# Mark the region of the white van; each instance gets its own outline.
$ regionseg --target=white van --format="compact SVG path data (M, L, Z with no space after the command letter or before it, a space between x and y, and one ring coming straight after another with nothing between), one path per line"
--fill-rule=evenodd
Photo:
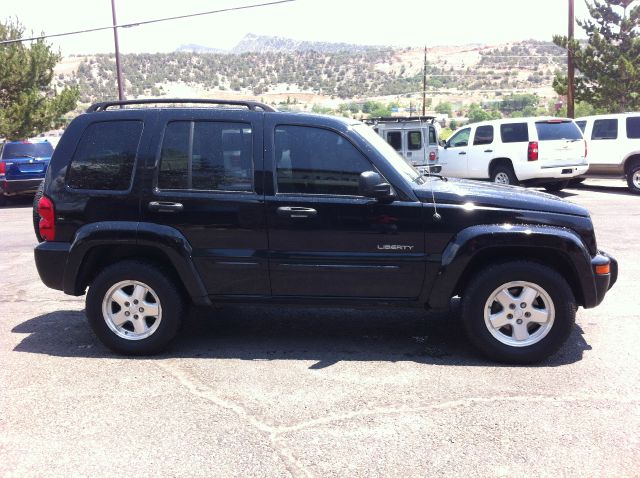
M440 171L438 160L439 151L438 144L439 130L440 126L432 116L420 116L416 117L389 117L373 118L366 121L373 129L395 149L405 160L418 169L436 173Z
M640 113L625 113L623 114L597 115L579 118L575 120L588 142L589 154L589 168L584 177L597 178L625 178L630 191L640 194Z
M559 191L567 185L570 179L585 173L588 169L586 144L581 131L572 119L564 118L541 117L503 119L476 123L460 129L446 141L439 155L439 163L442 167L441 175L454 177L476 179L489 179L497 183L508 184L543 185L548 191Z

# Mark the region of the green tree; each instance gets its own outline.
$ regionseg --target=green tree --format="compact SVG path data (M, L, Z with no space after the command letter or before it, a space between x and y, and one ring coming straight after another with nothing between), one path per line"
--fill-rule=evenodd
M64 124L64 115L75 108L79 96L78 89L74 87L66 87L58 92L52 87L53 69L60 59L60 55L53 52L50 46L40 39L27 45L23 42L5 44L0 46L0 135L10 139L23 139ZM4 23L0 22L0 41L21 39L25 28L17 21L8 20Z
M435 109L436 113L441 114L446 114L450 116L452 116L453 112L452 104L448 102L442 102L437 105L436 105Z
M610 112L620 112L640 109L640 0L594 0L587 3L591 19L579 20L578 25L587 33L588 39L586 46L581 46L577 40L570 41L566 36L554 35L553 41L556 45L574 50L576 68L579 72L575 81L575 100L587 102L596 108L602 108ZM558 94L567 95L567 75L556 74L553 85Z
M500 112L496 110L487 110L483 109L480 105L474 103L470 105L468 115L468 123L475 123L477 122L501 118L502 116Z

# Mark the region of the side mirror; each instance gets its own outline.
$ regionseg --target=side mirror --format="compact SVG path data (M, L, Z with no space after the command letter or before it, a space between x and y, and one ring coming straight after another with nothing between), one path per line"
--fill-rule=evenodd
M362 196L374 198L381 201L386 200L392 200L395 196L389 183L385 182L379 173L371 171L366 171L361 173L359 179L359 192Z
M445 149L446 149L450 146L449 145L448 141L441 141L441 146Z

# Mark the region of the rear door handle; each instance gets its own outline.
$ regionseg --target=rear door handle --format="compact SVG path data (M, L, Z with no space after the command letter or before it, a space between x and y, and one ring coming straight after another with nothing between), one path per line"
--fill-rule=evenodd
M461 155L465 155L468 154L464 151L462 151L457 154Z
M284 216L292 218L305 218L314 217L317 215L317 211L313 208L299 207L277 207L277 214L280 216Z
M181 203L165 201L153 201L148 204L148 209L152 211L163 212L178 212L183 210L183 204Z
M494 151L491 149L487 149L483 151L486 153L489 153Z

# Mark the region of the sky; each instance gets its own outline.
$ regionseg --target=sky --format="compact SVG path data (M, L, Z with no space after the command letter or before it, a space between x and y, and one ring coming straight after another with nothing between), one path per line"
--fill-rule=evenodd
M129 53L173 51L182 44L197 44L215 48L230 49L248 33L313 41L342 42L371 45L423 46L454 45L473 43L492 44L529 39L550 41L553 34L567 34L568 0L459 0L448 2L437 0L296 0L290 3L128 28L119 30L120 52ZM4 0L0 19L17 18L29 32L50 34L112 25L111 0ZM166 2L159 0L115 0L118 24L266 2L270 0L185 0ZM110 52L114 49L113 30L102 31L46 40L65 55ZM588 13L583 0L575 0L576 19L586 18ZM576 36L581 37L581 30L576 25Z

